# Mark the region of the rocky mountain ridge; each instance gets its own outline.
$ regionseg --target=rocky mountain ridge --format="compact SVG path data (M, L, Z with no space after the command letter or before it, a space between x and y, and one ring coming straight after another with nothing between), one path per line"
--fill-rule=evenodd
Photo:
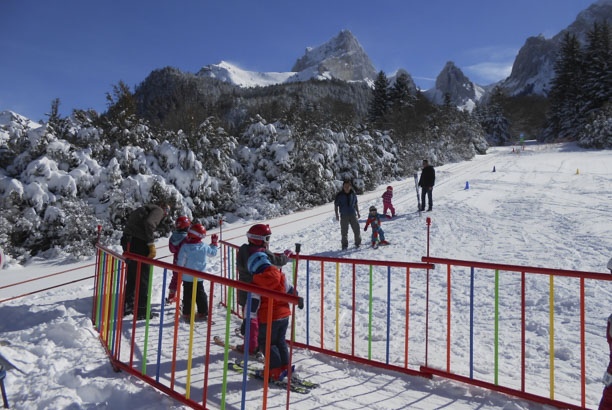
M612 0L599 0L578 14L576 20L565 29L549 39L545 38L542 34L528 38L515 59L510 76L499 83L504 88L508 95L547 95L550 88L550 83L554 76L554 67L563 37L568 32L576 35L581 44L585 45L587 34L595 22L601 23L605 21L612 25Z

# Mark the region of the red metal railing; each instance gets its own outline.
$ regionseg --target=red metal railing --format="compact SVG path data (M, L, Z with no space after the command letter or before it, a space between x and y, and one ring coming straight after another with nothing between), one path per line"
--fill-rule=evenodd
M233 289L240 289L270 298L274 301L296 304L299 299L295 296L260 288L256 286L174 265L127 252L120 255L98 244L97 248L95 281L92 311L92 320L113 367L117 370L123 370L141 379L179 401L194 408L201 409L206 408L209 377L211 330L213 311L214 285L218 284L228 288L230 301ZM209 281L209 314L206 328L205 347L197 353L193 347L194 323L192 314L188 333L179 327L179 301L177 300L174 313L174 322L168 337L163 337L170 327L164 327L164 307L167 272L175 271L179 273L177 292L181 289L181 279L183 274L188 274L194 277L194 288L198 280ZM130 327L124 329L123 307L125 296L126 264L129 260L137 264L134 311ZM151 320L153 266L164 270L159 323ZM194 359L204 357L202 401L191 398L191 366ZM137 322L140 274L149 274L145 322ZM149 347L157 345L156 372L155 377L147 373ZM161 356L164 341L172 344L172 360L162 361ZM228 364L228 344L226 343L224 359L223 394L224 404ZM179 358L178 345L189 339L188 354L187 358ZM266 378L264 385L263 405L265 409L267 397L268 383ZM156 343L149 343L149 334L154 338L154 330L158 330ZM179 371L182 374L187 373L187 380L177 381ZM150 265L149 272L143 272L142 265ZM229 314L226 326L226 338L229 334ZM265 352L270 352L269 337ZM265 363L265 371L268 371L269 363ZM271 314L272 302L267 313ZM121 350L128 347L127 352Z
M416 262L385 261L361 259L349 259L308 255L299 255L299 262L306 262L305 286L298 287L296 278L297 266L295 259L292 267L294 288L299 289L302 295L305 290L305 311L301 314L299 322L304 318L306 324L302 328L302 333L297 335L295 346L360 363L413 375L428 377L430 375L417 368L409 368L408 356L410 275L412 270L425 270L434 268L431 264ZM385 359L375 357L372 352L373 341L372 334L373 319L372 314L372 281L374 267L386 268L387 290L387 318L385 352ZM396 334L391 335L391 329L392 281L400 275L405 275L406 286L396 290L392 295L406 305L405 324L401 337L404 347L403 366L390 361L390 343L392 339L398 340L400 336ZM358 310L356 304L357 286L357 268L363 268L358 272L362 275L364 266L370 280L370 286L367 294L369 303L368 334L366 338L369 351L360 353L356 351L356 314ZM319 344L315 345L310 339L310 312L311 300L310 293L312 271L321 275L318 281L312 274L312 280L320 290L320 315ZM335 331L335 347L331 349L325 345L325 301L335 300ZM223 275L232 278L236 276L234 251L239 247L222 240L223 252ZM351 306L349 310L340 304L340 278L341 266L345 271L350 271ZM340 348L339 318L347 314L351 316L351 326L350 347ZM336 265L335 294L325 294L325 268L330 264ZM236 305L232 305L232 312L240 316L240 308ZM311 261L315 266L311 268Z
M446 370L436 369L430 366L421 366L421 371L449 378L534 401L563 408L579 409L586 407L586 381L585 310L585 280L606 281L612 281L612 275L599 273L490 263L431 257L423 257L421 261L434 264L447 265L447 275L446 282L440 281L442 287L446 287L447 298L446 361ZM580 405L555 400L554 373L554 277L566 277L579 279L580 338ZM539 275L547 275L549 279L549 372L549 397L545 397L532 392L526 391L526 308L525 296L526 292L526 274ZM499 317L499 296L500 272L510 275L514 273L520 273L520 301L521 341L520 390L507 386L501 385L498 376L499 372L498 361L499 327L501 321ZM476 269L495 271L495 299L494 382L476 379L473 374L473 348L474 324L473 320L474 306L474 271ZM460 321L451 322L450 318L451 310L451 286L462 286L452 281L451 267L465 267L470 268L470 319L469 327L470 339L470 356L469 375L461 374L451 370L451 323L457 327L463 327ZM506 316L510 316L512 312L507 312Z

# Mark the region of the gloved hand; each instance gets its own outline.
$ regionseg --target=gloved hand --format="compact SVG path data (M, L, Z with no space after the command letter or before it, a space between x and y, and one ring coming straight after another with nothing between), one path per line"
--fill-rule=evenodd
M216 234L212 234L211 237L211 245L214 246L218 246L218 235Z
M368 226L364 227L364 231L367 231L367 227Z
M304 307L304 302L303 297L299 297L298 306L299 309L303 309Z
M148 258L155 258L156 254L156 251L155 244L148 244L149 251Z
M296 255L289 249L287 249L284 251L284 255L288 257L289 258L293 257L294 256Z

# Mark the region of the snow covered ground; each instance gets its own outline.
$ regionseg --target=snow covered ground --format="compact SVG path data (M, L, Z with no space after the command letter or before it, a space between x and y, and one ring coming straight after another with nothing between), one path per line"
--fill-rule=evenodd
M518 155L509 148L495 148L471 161L438 166L433 213L417 214L413 179L393 183L397 217L382 224L391 246L340 251L339 224L334 220L332 204L268 221L273 229L272 249L280 251L301 242L303 253L354 258L396 260L418 262L426 252L426 215L432 218L430 255L438 257L576 270L603 272L612 252L612 151L581 150L572 144L530 145ZM0 353L27 374L9 370L5 382L11 407L32 409L67 408L160 409L185 407L131 376L113 372L90 321L93 279L0 303ZM366 408L541 409L540 405L436 377L431 380L373 368L297 349L293 358L300 375L323 385L308 395L291 394L291 408ZM559 278L555 279L555 399L580 403L578 279ZM548 397L549 381L549 278L528 276L527 284L527 390ZM612 283L586 280L587 407L597 407L603 387L600 380L609 359L604 330L612 299ZM520 389L520 275L501 272L499 383ZM475 310L476 323L474 376L493 383L493 313L494 272L477 271ZM452 287L452 329L451 370L467 376L468 354L469 277L466 270L454 268ZM439 266L431 274L429 329L429 366L444 369L446 365L446 266ZM424 362L424 317L425 273L415 270L410 277L410 368L416 368ZM387 269L374 269L373 357L384 360L386 336ZM393 274L391 362L403 366L405 306L403 302L406 274ZM36 260L24 267L12 266L0 271L0 288L17 282L94 263L65 265L60 262ZM367 357L368 278L365 268L358 270L356 353ZM35 290L93 275L92 266L44 279L0 289L0 300ZM327 265L325 280L325 346L332 347L335 342L335 266ZM347 268L341 271L340 351L350 350L350 305L351 283ZM310 269L310 343L319 343L319 270ZM210 408L221 404L222 348L211 346ZM227 408L240 408L241 375L229 373ZM359 197L363 228L368 207L374 204L382 211L381 197L386 185ZM224 227L223 239L241 245L251 221ZM191 397L202 397L202 354L193 364ZM261 406L262 383L250 381L246 408ZM284 408L285 391L270 389L268 407ZM297 311L297 341L304 341L306 325L305 311ZM224 310L215 310L213 334L224 334ZM162 289L160 272L156 272L153 300L160 300ZM299 290L305 292L305 263L299 263ZM167 240L160 239L158 256L168 255ZM210 259L210 272L220 272L219 257ZM162 349L162 363L169 363L170 351ZM184 386L185 374L177 374L177 386ZM196 343L194 358L205 347ZM186 342L178 356L186 358ZM157 346L152 346L148 357L156 355ZM366 244L371 232L361 232ZM181 324L181 334L187 334L187 324ZM195 331L205 335L203 323ZM166 306L166 315L174 311ZM232 328L240 322L234 318Z

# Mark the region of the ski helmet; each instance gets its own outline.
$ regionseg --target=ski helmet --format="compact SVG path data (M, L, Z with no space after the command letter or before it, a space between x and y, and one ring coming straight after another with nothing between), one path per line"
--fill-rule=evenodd
M189 229L188 233L188 237L195 239L203 239L206 235L206 231L205 227L198 223L199 224L195 224Z
M370 213L375 212L377 212L377 208L375 206L371 206L369 209L369 211Z
M612 274L612 258L608 261L607 266L607 267L611 272Z
M393 187L391 186L387 186L387 190L389 191L393 191Z
M256 224L251 227L248 231L246 235L250 243L260 246L264 245L264 243L268 243L270 240L271 231L269 225L260 224Z
M175 227L178 229L188 229L191 224L191 223L190 219L186 216L181 216L177 218L175 222Z

